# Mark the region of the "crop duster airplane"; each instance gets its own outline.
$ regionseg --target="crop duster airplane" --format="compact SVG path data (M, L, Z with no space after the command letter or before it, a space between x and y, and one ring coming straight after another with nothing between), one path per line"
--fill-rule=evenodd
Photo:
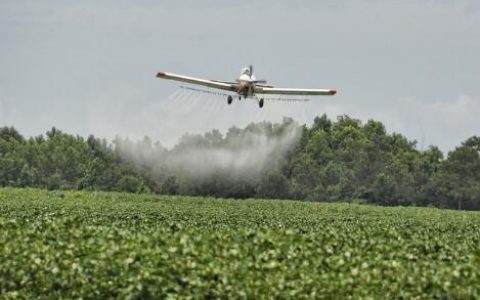
M187 76L164 72L158 72L156 76L160 78L178 81L191 84L197 85L233 92L238 94L238 98L240 101L242 97L247 98L251 97L257 99L260 108L263 107L264 101L264 95L291 95L295 96L316 95L335 95L337 91L333 89L308 89L286 88L277 88L271 85L267 85L267 80L257 80L253 73L253 66L251 65L248 67L242 68L240 76L235 82L222 81L201 79ZM226 94L227 98L227 102L230 106L233 100L233 96ZM256 95L261 95L260 98Z

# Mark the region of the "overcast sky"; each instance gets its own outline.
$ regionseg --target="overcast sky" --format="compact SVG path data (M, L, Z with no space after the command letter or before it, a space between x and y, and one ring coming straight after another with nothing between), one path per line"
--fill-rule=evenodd
M390 132L398 132L418 141L419 150L433 143L445 151L452 149L470 136L480 134L480 0L434 1L201 1L18 1L0 0L0 125L15 126L23 135L39 135L54 126L66 132L85 136L91 134L110 139L117 135L141 138L146 135L169 146L184 132L196 133L215 128L223 130L233 125L242 126L252 121L278 121L286 116L309 125L315 116L326 113L332 118L344 114L363 120L374 119L382 121ZM161 70L211 79L235 80L242 66L254 63L256 76L282 87L317 88L337 88L339 92L335 97L315 97L308 103L267 103L261 111L254 102L236 102L228 107L224 98L195 95L187 91L178 91L178 84L155 78L156 71Z

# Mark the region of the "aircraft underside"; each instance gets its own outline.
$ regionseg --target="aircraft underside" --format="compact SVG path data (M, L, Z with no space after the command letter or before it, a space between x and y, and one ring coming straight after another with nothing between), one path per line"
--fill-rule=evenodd
M255 98L257 101L260 108L262 108L264 104L264 98L258 98L255 94L251 94L245 93L247 94L238 94L238 100L240 100L250 98ZM227 97L227 101L228 105L232 104L234 98L232 95L228 95Z

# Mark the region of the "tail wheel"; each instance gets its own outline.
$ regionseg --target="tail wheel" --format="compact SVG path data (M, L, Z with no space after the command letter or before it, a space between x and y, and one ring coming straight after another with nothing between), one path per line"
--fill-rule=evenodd
M231 104L233 100L232 96L229 95L227 98L227 102L229 106Z
M264 104L264 100L262 97L259 101L259 107L262 108Z

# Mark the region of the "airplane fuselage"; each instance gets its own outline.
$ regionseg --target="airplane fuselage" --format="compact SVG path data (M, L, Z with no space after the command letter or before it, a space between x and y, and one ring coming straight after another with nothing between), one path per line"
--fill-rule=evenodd
M255 96L255 81L256 79L252 72L251 68L244 67L246 68L242 68L241 73L238 79L237 80L238 84L236 93L246 98Z
M242 81L238 81L237 94L239 94L239 96L247 97L251 97L255 95L254 92L254 83L250 82Z

